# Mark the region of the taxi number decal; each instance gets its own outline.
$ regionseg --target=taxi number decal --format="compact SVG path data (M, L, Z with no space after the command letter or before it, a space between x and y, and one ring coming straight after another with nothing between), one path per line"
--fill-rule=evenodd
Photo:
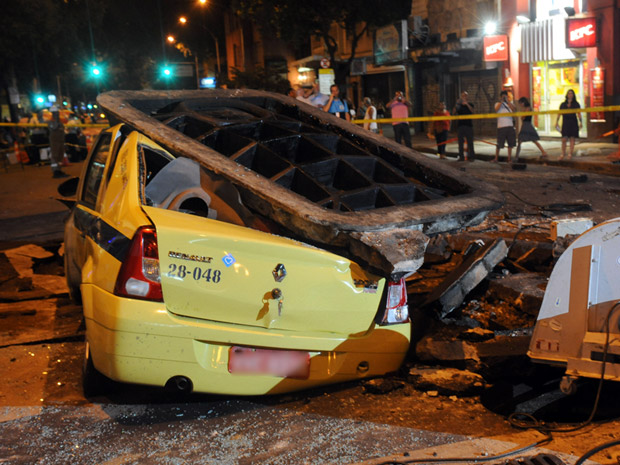
M188 278L192 278L196 281L204 280L206 282L220 283L221 278L221 271L216 269L208 268L204 269L199 267L194 267L193 269L189 269L184 265L170 264L167 276L170 277L183 279Z

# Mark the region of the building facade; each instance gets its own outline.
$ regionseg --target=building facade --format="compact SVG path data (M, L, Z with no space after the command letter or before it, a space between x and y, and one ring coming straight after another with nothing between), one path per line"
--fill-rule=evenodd
M620 0L412 0L411 16L378 29L364 31L351 61L351 40L334 24L331 32L338 45L334 63L329 63L323 41L311 37L308 56L295 59L284 43L261 38L257 28L232 18L227 25L227 52L229 67L248 69L270 60L285 60L288 81L295 87L302 87L324 77L323 84L329 82L329 69L338 63L351 62L346 83L346 95L356 108L366 96L371 97L379 109L390 100L396 90L402 90L413 103L413 116L432 115L440 101L452 110L462 91L467 91L477 113L493 113L501 91L508 90L514 98L527 97L536 111L558 109L568 89L573 89L582 107L620 104ZM588 114L580 136L596 137L618 126L618 114ZM555 128L555 115L539 115L533 120L541 136L560 137ZM474 129L477 135L490 135L496 132L495 119L474 119ZM416 123L417 131L428 129L422 123ZM492 32L486 29L493 22L496 29Z

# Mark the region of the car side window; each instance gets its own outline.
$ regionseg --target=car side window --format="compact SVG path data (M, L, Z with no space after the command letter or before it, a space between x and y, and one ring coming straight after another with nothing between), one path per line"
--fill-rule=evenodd
M80 200L82 204L92 209L96 208L98 194L105 168L109 156L112 133L103 133L99 139L96 147L89 161L89 165L86 172Z

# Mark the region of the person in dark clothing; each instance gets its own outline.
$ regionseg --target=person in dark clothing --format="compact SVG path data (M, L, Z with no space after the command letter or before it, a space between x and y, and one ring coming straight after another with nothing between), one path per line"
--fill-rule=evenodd
M545 160L548 156L541 144L539 143L540 138L535 128L532 124L532 115L522 116L521 128L518 137L518 143L516 151L516 162L518 162L522 143L529 141L534 142L542 154L541 158ZM528 112L532 111L529 100L525 97L521 97L518 101L521 111Z
M65 152L65 131L64 126L60 119L58 108L52 106L51 110L53 118L48 124L51 155L51 167L54 178L63 178L69 176L60 168L63 161Z
M580 113L572 113L570 114L558 114L555 122L556 130L560 131L562 135L562 154L560 160L564 159L566 155L566 150L567 140L570 140L570 152L567 159L571 159L574 152L575 139L579 137L579 131L582 126L581 117ZM581 108L579 103L577 102L575 94L573 90L569 89L566 94L564 102L560 106L560 110L573 109L577 109ZM560 130L559 121L561 115L562 117L562 125Z
M439 158L446 158L446 142L448 138L448 134L450 130L451 122L450 120L438 120L433 122L433 128L436 141ZM449 116L449 112L447 111L445 102L440 102L433 116Z
M465 160L472 161L475 159L475 154L473 140L473 124L471 119L462 119L457 120L458 124L457 132L459 153L458 160L461 161ZM456 104L453 110L453 114L458 115L470 115L474 113L473 104L468 101L468 93L464 90L461 94L461 98L457 100ZM466 139L467 145L468 156L464 157L464 143Z
M30 138L27 150L29 159L31 164L40 164L42 151L49 145L49 140L47 130L43 126L39 127L32 127L30 133ZM41 117L36 113L32 113L28 119L28 124L45 124L41 115Z

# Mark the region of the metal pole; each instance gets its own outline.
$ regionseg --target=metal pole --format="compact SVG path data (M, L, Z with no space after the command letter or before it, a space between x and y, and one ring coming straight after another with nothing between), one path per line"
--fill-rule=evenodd
M62 102L63 100L61 86L61 82L60 75L58 75L56 76L57 80L57 92L58 90L57 98L57 102L60 102L60 104L57 103L57 105L61 105L58 107L62 107Z
M217 65L218 71L218 75L221 74L220 59L219 45L217 37L214 35L213 34L214 41L215 39L216 53Z
M198 59L196 54L194 54L195 67L196 75L196 79L197 89L200 89L200 83L199 70Z

